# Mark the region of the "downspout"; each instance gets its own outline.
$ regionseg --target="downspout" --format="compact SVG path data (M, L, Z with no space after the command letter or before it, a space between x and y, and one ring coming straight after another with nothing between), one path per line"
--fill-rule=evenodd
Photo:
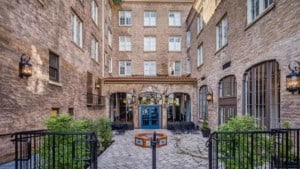
M102 55L101 59L102 57L101 62L102 62L101 67L102 65L101 70L101 78L104 78L104 69L105 65L104 60L105 55L104 57L105 51L105 29L104 31L105 27L105 0L101 0L102 4L101 16L102 18L101 20L102 24L101 32L102 38L102 44L101 57Z

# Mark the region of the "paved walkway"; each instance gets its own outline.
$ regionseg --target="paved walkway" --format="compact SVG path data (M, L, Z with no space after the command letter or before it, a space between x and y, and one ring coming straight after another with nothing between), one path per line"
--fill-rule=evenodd
M202 137L201 133L197 134L178 134L174 135L169 130L155 130L158 132L165 132L168 136L168 145L157 149L157 169L208 169L207 148L205 147L205 143L207 139ZM124 135L116 135L112 138L116 141L98 158L98 168L103 169L152 169L152 150L149 148L145 148L139 147L134 145L134 137L136 133L146 131L145 130L136 130L126 131Z

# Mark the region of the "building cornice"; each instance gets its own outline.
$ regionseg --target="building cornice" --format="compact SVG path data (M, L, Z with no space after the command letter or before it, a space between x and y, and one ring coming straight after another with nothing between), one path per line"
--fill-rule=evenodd
M161 77L157 76L136 76L131 76L129 77L108 77L103 79L104 84L150 84L148 83L157 84L195 84L197 83L197 79L196 78L186 77L179 77L165 76Z

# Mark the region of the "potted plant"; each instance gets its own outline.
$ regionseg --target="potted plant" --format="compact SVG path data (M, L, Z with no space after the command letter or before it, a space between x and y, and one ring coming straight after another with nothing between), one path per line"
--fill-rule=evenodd
M211 130L208 126L208 122L205 118L204 121L203 120L201 130L203 137L209 137L210 135Z

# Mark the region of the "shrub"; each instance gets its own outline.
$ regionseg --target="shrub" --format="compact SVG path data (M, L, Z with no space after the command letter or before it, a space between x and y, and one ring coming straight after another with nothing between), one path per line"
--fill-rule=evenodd
M272 139L268 135L264 133L260 133L250 132L248 131L262 131L263 128L255 124L255 118L247 116L242 117L232 118L226 123L220 126L219 131L222 132L218 134L218 138L220 141L218 146L219 148L219 153L223 156L222 160L226 168L234 169L245 168L250 168L259 166L263 165L269 160L271 155L274 150Z
M90 130L98 134L97 135L100 144L99 151L101 152L103 151L111 144L112 140L112 131L110 123L110 120L107 118L101 118L99 119L91 122L91 125L92 123Z

